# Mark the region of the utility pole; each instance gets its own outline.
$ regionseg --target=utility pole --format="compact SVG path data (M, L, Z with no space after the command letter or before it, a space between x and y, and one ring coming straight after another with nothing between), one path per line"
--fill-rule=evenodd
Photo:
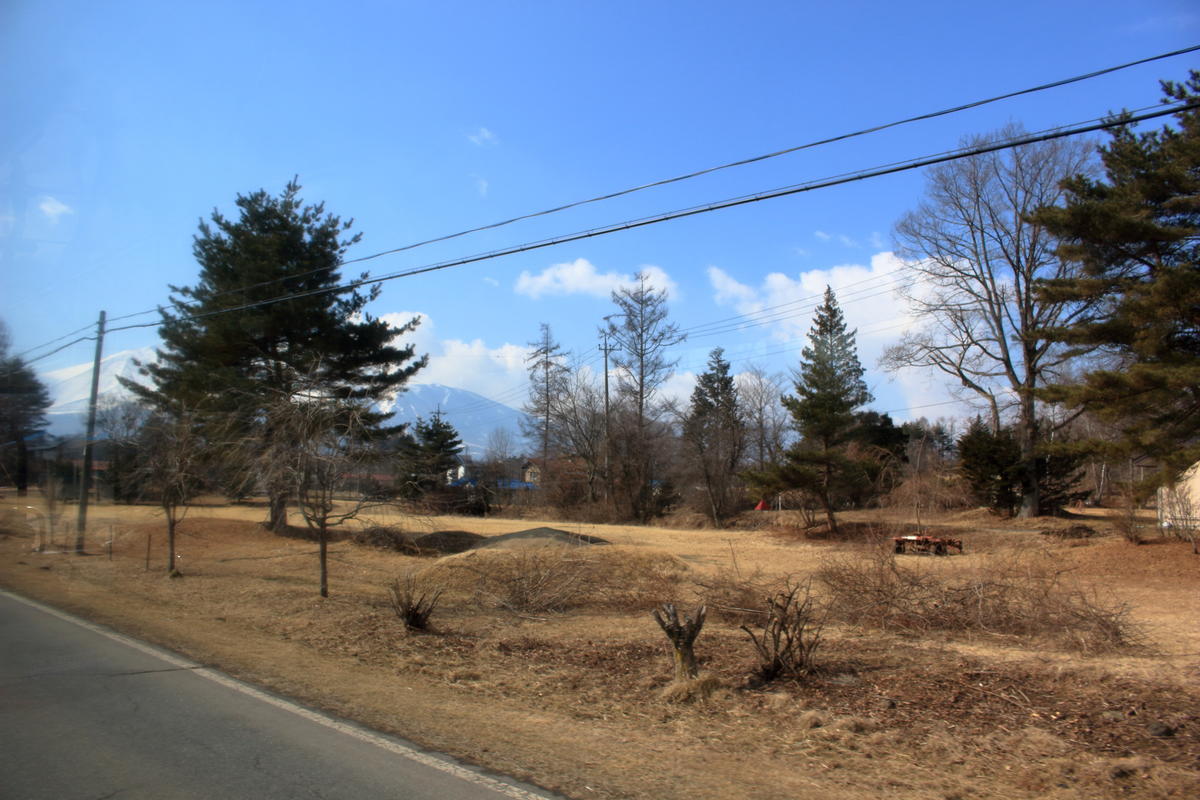
M83 471L80 490L75 549L76 554L84 554L84 540L86 528L88 504L92 480L95 425L98 399L99 378L105 330L106 312L102 310L99 315L97 327L96 345L89 403L83 463Z
M609 382L609 354L614 348L608 345L608 329L601 329L601 334L603 338L603 344L600 348L604 355L604 467L606 500L611 494L611 484L610 459L611 445L609 421L610 417ZM606 317L606 322L610 319Z

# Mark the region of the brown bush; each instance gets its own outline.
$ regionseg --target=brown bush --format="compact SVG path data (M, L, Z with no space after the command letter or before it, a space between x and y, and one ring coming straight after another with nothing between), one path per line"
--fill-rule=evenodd
M408 571L389 585L389 595L392 607L398 618L402 620L408 630L427 630L430 617L443 593L442 588L436 588L427 580L420 579L413 571Z
M815 668L815 654L821 643L824 615L811 593L811 582L795 583L789 580L783 589L767 599L765 616L754 629L744 624L740 628L749 635L759 656L758 677L762 682L769 682L781 677L800 678L810 673Z
M685 563L673 556L611 546L530 544L506 549L477 550L441 561L431 569L446 586L470 595L478 602L519 612L539 613L586 607L621 611L644 612L660 602L676 599L681 594L682 580L688 569Z
M903 565L890 553L878 552L866 558L847 556L827 561L815 575L827 593L831 614L844 621L885 630L930 631L995 634L1049 638L1081 651L1104 651L1133 645L1140 637L1130 618L1128 605L1106 602L1066 581L1064 573L1043 557L1025 554L999 555L989 565L949 576L929 566Z
M772 596L783 587L784 579L780 577L767 577L759 568L745 577L739 571L721 570L713 574L693 577L691 581L692 589L698 601L709 608L723 621L730 623L757 623L764 619L767 613L763 606L763 598Z

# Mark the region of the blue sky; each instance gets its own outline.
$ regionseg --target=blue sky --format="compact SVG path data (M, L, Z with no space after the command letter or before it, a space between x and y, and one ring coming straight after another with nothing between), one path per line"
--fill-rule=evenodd
M1200 13L1192 2L827 3L475 2L452 3L78 2L7 0L0 13L0 310L19 353L94 321L101 308L115 318L165 302L168 286L196 281L190 241L200 218L258 187L275 192L299 174L305 197L355 221L364 238L351 255L360 256L555 205L1200 43ZM795 364L814 304L798 303L833 282L855 327L877 407L899 418L957 412L942 384L923 375L887 376L874 363L907 322L889 287L891 225L921 198L922 176L905 173L387 283L373 313L425 317L416 341L434 360L422 380L457 385L517 406L523 400L524 349L543 321L585 363L595 363L596 332L614 286L646 266L671 290L672 319L685 330L788 301L790 315L769 324L694 338L678 348L680 394L713 347L724 346L738 370L752 363L783 373ZM1018 121L1031 131L1157 103L1159 78L1180 79L1200 62L1194 55L1138 67L1081 84L788 156L371 262L377 274L950 149L963 138ZM153 329L112 333L107 353L156 344ZM43 371L90 360L91 343L82 343L36 364Z

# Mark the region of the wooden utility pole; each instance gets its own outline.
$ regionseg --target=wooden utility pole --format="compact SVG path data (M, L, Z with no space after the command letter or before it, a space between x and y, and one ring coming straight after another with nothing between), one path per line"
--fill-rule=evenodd
M614 348L608 345L608 329L600 329L604 344L601 347L604 357L604 467L606 501L611 495L610 458L610 431L609 368L609 354Z
M83 473L81 478L75 549L76 554L83 554L89 497L92 482L95 424L98 400L99 379L106 319L106 313L102 310L98 318L95 354L88 411L85 445L83 457Z

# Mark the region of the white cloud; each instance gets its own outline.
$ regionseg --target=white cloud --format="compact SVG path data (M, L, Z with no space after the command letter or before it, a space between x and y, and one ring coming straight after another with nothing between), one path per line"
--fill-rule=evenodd
M762 303L756 290L737 281L718 267L710 266L707 270L710 282L715 291L714 300L718 305L734 307L740 314L753 314L761 309Z
M481 127L477 132L467 135L467 138L474 144L481 147L494 146L499 143L497 136L491 131L485 127Z
M856 248L860 246L857 241L848 236L839 234L838 238L839 242L844 246L852 248Z
M872 232L868 238L868 242L871 248L875 250L880 251L887 249L888 245L882 235L877 232Z
M491 348L482 340L439 339L433 321L428 315L418 312L395 312L382 315L380 319L392 325L405 324L415 316L421 320L416 330L400 339L400 344L414 344L418 356L428 354L430 363L413 378L413 384L437 384L466 389L515 407L524 401L523 388L527 380L526 358L530 349L525 345L504 344Z
M486 197L488 193L489 183L487 179L479 176L473 176L475 180L476 189L480 197Z
M820 230L816 230L813 235L818 239L822 241L830 241L832 237L830 234Z
M74 209L55 198L47 195L40 200L38 207L52 222L57 222L62 215L74 213Z
M484 276L482 280L486 284L492 287L500 287L500 282L496 279L488 276Z
M572 261L552 265L536 275L524 269L518 277L514 290L518 293L537 299L545 296L583 294L598 297L608 297L616 289L631 284L635 276L613 272L600 273L591 262L582 257ZM662 268L652 265L645 265L639 269L647 275L649 284L656 289L665 291L669 297L678 297L678 286Z
M653 265L644 265L638 270L646 275L648 284L656 290L665 292L668 298L678 300L680 295L678 284L660 267ZM624 286L632 284L635 276L629 276L623 282Z
M657 391L657 399L674 402L678 408L687 409L696 384L696 373L689 371L673 373Z

